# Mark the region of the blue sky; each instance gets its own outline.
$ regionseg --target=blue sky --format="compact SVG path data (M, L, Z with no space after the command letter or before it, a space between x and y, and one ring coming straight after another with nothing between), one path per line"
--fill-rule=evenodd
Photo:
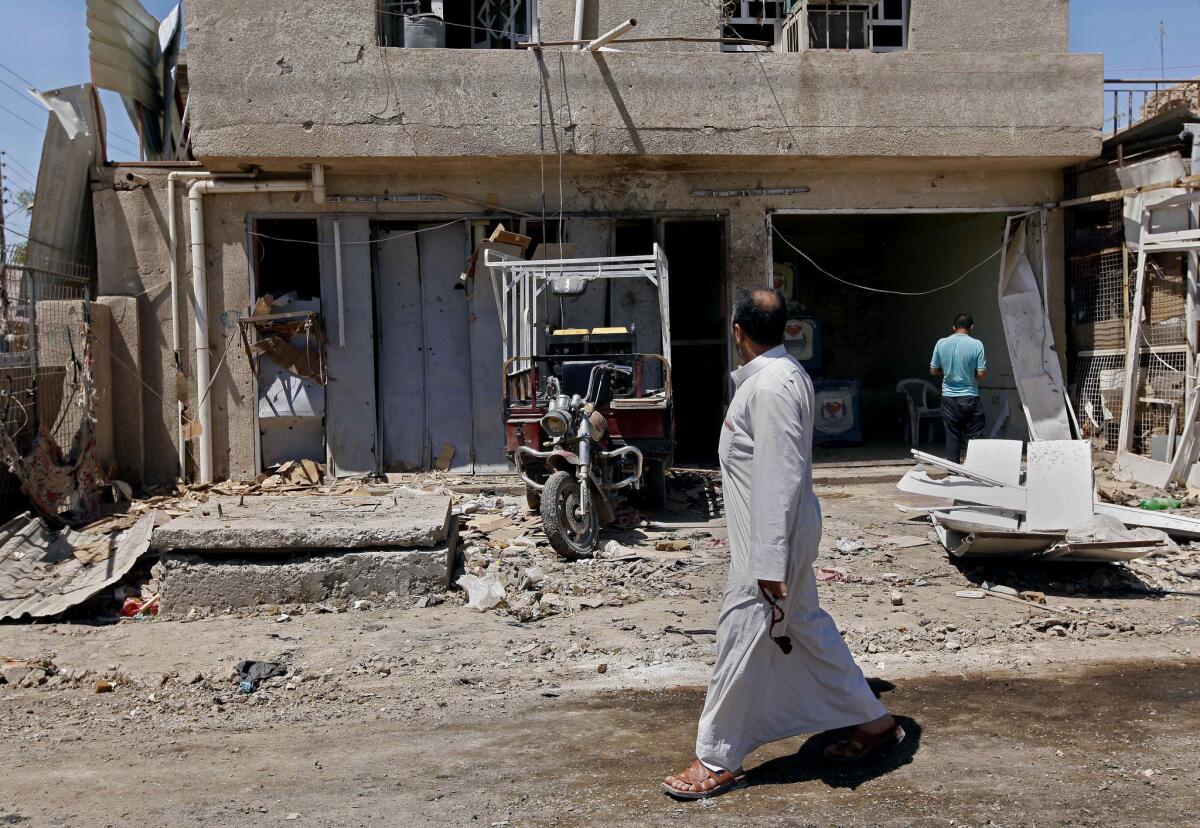
M0 0L0 64L0 102L0 149L5 150L9 189L32 189L31 179L37 168L46 113L22 91L27 81L45 90L84 82L89 79L84 0ZM1103 53L1106 61L1106 76L1128 78L1156 77L1165 62L1167 78L1200 76L1200 55L1193 44L1200 43L1200 0L1073 0L1071 7L1071 51ZM108 120L110 156L117 161L135 158L136 136L117 95L101 92ZM141 0L149 12L162 19L177 0ZM25 231L28 218L18 212L8 220L10 227ZM1165 27L1166 35L1160 57L1160 21ZM4 212L14 209L10 199Z

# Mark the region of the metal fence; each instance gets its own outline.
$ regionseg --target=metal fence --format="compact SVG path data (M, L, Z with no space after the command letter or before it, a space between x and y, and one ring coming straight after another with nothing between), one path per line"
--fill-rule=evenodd
M1104 91L1105 121L1105 135L1113 135L1176 106L1186 105L1195 108L1200 97L1200 79L1106 79Z
M6 249L0 264L0 426L22 454L28 452L42 426L66 452L86 419L92 419L89 293L94 271L90 265L60 260L36 253L37 261L30 261L23 245ZM0 509L7 513L20 505L20 483L0 464Z

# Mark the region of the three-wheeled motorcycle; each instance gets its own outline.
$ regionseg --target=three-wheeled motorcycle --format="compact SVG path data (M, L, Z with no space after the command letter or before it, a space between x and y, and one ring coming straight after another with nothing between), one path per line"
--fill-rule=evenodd
M601 526L613 523L628 498L653 511L664 506L667 469L672 463L673 435L668 269L664 253L656 244L651 255L529 261L497 250L486 250L484 263L491 271L504 343L504 410L507 452L526 485L530 508L539 510L546 535L557 553L567 559L589 556L598 548Z

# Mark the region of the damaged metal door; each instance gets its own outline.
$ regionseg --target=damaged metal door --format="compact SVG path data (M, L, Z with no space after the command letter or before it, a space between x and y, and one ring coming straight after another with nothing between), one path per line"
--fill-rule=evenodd
M374 328L371 323L373 306L369 223L367 219L326 217L319 220L322 307L329 338L326 354L329 381L326 391L326 440L329 470L336 476L341 477L373 473L377 470L376 441L375 346Z
M425 360L423 348L424 339L417 237L412 230L380 233L376 250L376 288L378 301L376 319L380 340L378 371L380 379L380 429L384 470L393 471L424 471L427 456L425 407L422 403L425 393Z
M375 318L379 333L378 386L383 471L415 471L438 467L465 474L473 471L473 389L467 295L459 280L468 245L468 224L464 222L441 227L434 225L391 227L379 233L376 260L377 309Z

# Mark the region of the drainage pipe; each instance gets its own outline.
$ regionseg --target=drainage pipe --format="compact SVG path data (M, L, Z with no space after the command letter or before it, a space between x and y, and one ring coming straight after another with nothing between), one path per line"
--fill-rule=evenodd
M611 42L616 40L631 31L637 24L636 18L630 18L604 34L591 41L584 47L584 51L595 52L599 51L602 47Z
M208 392L211 379L207 299L208 287L205 248L203 196L207 194L247 194L263 192L311 192L314 182L308 179L294 180L252 181L220 180L209 178L196 181L189 186L188 193L191 235L193 307L196 387L200 432L198 440L198 483L213 483L213 448L211 414L211 399Z
M323 164L319 163L313 163L311 170L311 188L313 199L316 204L326 204L325 168Z
M583 38L584 20L587 0L576 0L573 40L576 41L573 50L580 50L583 44L579 43Z
M181 331L181 317L179 311L179 274L177 252L177 245L175 185L178 180L211 178L217 174L207 171L181 170L170 172L167 177L168 223L168 235L171 317L171 331L174 365L178 376L182 372ZM186 479L186 442L184 434L183 402L178 400L179 395L176 389L176 414L178 461L178 476L181 481ZM257 173L221 173L222 178L236 179L253 178Z

